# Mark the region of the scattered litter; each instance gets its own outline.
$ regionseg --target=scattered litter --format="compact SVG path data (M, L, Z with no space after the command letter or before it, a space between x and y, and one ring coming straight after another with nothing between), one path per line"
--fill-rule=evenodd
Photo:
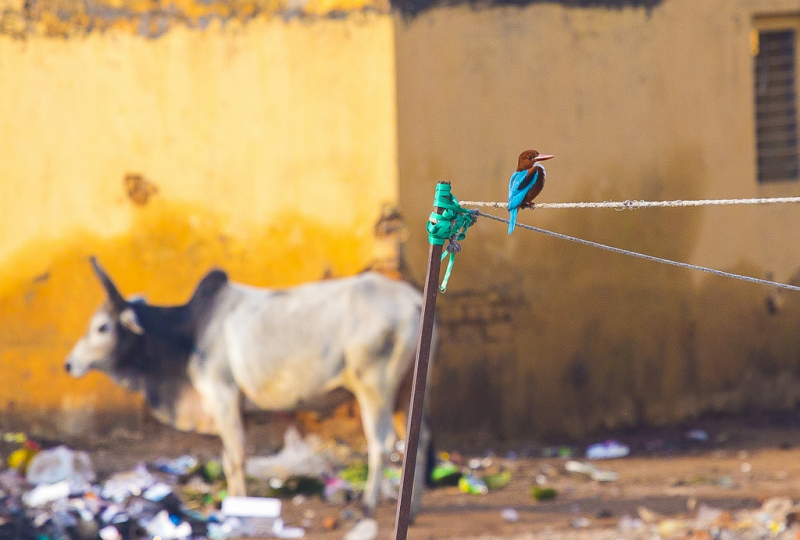
M346 521L351 521L359 519L359 514L351 508L345 508L340 512L339 516L341 520Z
M109 525L99 530L98 534L101 540L121 540L122 536L117 528L111 525Z
M119 503L131 496L139 496L145 490L154 484L155 480L143 464L139 464L137 467L130 471L121 472L113 475L104 483L101 493L102 498Z
M618 524L618 529L622 531L636 530L640 529L644 527L644 523L642 519L638 518L634 518L626 514L621 517Z
M25 472L31 460L40 450L39 445L33 441L25 440L22 447L15 450L10 454L7 460L8 466L13 469L17 469L23 472Z
M507 470L503 470L497 473L485 475L483 479L486 485L490 491L496 491L501 489L508 485L511 479L511 473Z
M400 485L402 470L399 466L388 466L384 468L384 474L381 485L381 493L383 497L393 500L397 500L399 496Z
M338 477L339 478L347 482L355 492L359 493L363 492L367 477L368 472L366 463L357 463L345 468L339 472Z
M611 459L624 457L630 454L630 448L626 445L614 440L609 440L603 443L597 443L588 447L585 454L587 459Z
M223 469L221 465L218 461L212 460L205 463L202 467L201 471L203 480L210 483L216 482L222 478L224 474Z
M194 471L198 468L199 464L198 460L192 456L189 455L185 455L173 460L165 459L159 459L154 462L155 467L160 471L179 476L184 476Z
M336 529L339 525L339 521L337 517L333 515L328 515L323 518L323 528L327 531L331 531Z
M226 516L245 517L276 518L280 517L281 513L281 503L280 499L259 497L233 497L229 496L223 500L221 510L222 514Z
M489 489L485 482L479 478L471 474L462 476L459 480L458 485L461 492L466 493L480 495L484 495L488 493Z
M302 538L305 533L304 529L299 527L285 527L283 519L279 518L275 520L272 529L272 534L278 538L291 539Z
M519 521L519 514L515 509L511 508L504 508L501 512L501 516L505 521L513 523Z
M687 439L700 442L709 442L709 435L707 431L700 429L690 429L683 434Z
M693 525L695 529L707 529L711 527L719 525L721 518L726 514L723 510L709 506L705 504L700 504L697 510Z
M278 454L271 456L253 457L246 460L245 467L246 474L257 478L276 478L285 479L297 475L314 477L318 478L324 475L332 475L333 467L321 454L321 439L315 435L309 435L304 439L295 426L289 426L284 435L284 446Z
M589 519L585 517L580 517L571 521L570 525L574 528L585 528L590 527L591 523Z
M326 501L333 504L346 504L351 499L352 487L348 482L340 478L331 478L326 481L324 488L323 495Z
M552 446L545 448L542 452L542 456L546 458L558 457L564 459L568 459L577 453L577 449L573 447L567 446Z
M251 537L296 539L305 536L305 529L286 526L281 516L281 500L253 497L228 497L223 487L219 463L215 461L202 463L192 456L185 455L175 459L161 459L149 464L141 463L131 470L114 473L99 485L93 485L95 473L87 453L60 446L40 452L35 442L26 440L17 455L16 467L0 471L0 539L49 540L126 540L136 538L176 540L211 538L215 540ZM290 478L280 482L281 487L301 490L304 485L314 485L321 493L322 481L317 478ZM27 471L23 471L25 460L28 464Z
M663 538L667 538L679 536L684 536L687 525L683 520L673 519L664 519L658 525L657 530L659 535Z
M3 432L3 441L7 443L11 443L22 444L27 443L28 439L25 433L21 432Z
M534 484L531 488L531 495L535 500L540 501L552 500L557 497L557 493L554 488L546 487L542 487Z
M439 463L433 469L431 473L431 479L436 486L456 486L462 475L460 468L451 461L447 460Z
M600 482L608 482L617 481L619 477L616 472L601 470L588 463L571 460L565 463L565 470L568 472L587 475L594 480Z
M192 530L190 524L184 521L177 524L172 521L169 514L166 510L162 510L151 520L145 525L145 530L152 536L161 538L163 540L175 540L186 539L192 534Z
M281 482L279 487L273 489L271 495L274 497L284 497L286 498L301 495L308 497L318 495L323 495L325 486L322 480L317 477L305 475L293 475Z
M162 482L158 482L147 489L143 494L143 498L150 501L157 502L161 501L168 495L172 493L172 488L166 484Z
M752 470L752 465L748 462L743 462L740 467L742 472L745 473L750 473Z
M53 484L64 481L68 481L73 485L81 485L95 480L95 474L88 453L81 451L73 451L64 446L59 446L52 449L39 452L32 457L27 467L26 478L30 484Z
M67 498L70 494L70 484L66 480L53 484L42 484L33 489L22 496L22 500L25 505L31 507L35 507L61 499Z
M720 478L719 483L720 486L725 489L737 489L738 486L730 475L725 475Z
M25 481L24 479L17 470L13 468L0 472L0 490L5 491L7 495L16 496L21 495L25 488Z
M661 519L661 515L643 506L637 508L637 512L642 521L646 523L652 523L657 521Z
M363 519L356 523L356 525L344 535L343 540L373 540L376 538L378 531L378 524L374 519L366 518L368 519Z

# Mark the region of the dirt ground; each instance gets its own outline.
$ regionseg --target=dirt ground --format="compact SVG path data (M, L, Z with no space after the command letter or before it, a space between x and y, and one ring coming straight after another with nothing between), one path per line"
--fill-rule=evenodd
M520 538L587 539L652 538L652 532L619 529L622 516L654 515L654 523L666 518L687 518L702 504L732 511L758 508L765 499L779 495L800 500L800 415L769 416L706 420L687 426L612 435L632 448L630 457L592 462L597 467L620 474L618 481L601 483L564 471L565 458L540 458L544 444L519 449L516 454L528 456L508 459L505 452L493 459L512 472L512 481L504 489L481 496L463 494L456 488L441 488L425 491L422 512L408 532L411 540L458 538ZM190 453L205 459L219 456L220 446L216 438L179 433L163 428L153 428L142 437L87 444L99 476L130 468L138 462ZM285 500L282 513L287 525L305 525L307 538L340 539L360 515L357 505L334 506L314 497L301 501ZM380 539L393 538L395 502L385 500L377 513ZM555 500L537 503L529 493L537 477L558 492ZM684 434L687 428L701 428L709 434L709 442L691 441ZM580 459L586 443L603 440L609 434L570 444L580 451L573 459ZM328 515L338 517L338 528L326 531L322 523ZM500 513L510 507L518 513L518 521L509 523ZM462 450L465 458L487 455L491 448L479 453ZM253 442L248 450L264 451Z

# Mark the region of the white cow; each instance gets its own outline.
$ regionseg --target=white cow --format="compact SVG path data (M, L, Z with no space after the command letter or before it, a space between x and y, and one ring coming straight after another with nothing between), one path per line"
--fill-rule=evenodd
M92 316L87 333L79 340L66 360L66 371L78 378L91 369L103 371L124 387L144 394L156 418L181 429L180 408L187 396L195 393L223 444L223 465L230 495L245 495L243 402L268 410L293 410L310 405L339 388L349 390L358 401L368 448L368 473L363 502L370 515L378 502L383 465L395 441L392 418L400 385L412 366L418 337L422 297L412 286L372 273L309 284L283 290L261 289L229 282L226 273L215 269L202 279L188 304L163 308L125 299L94 258L90 260L107 294L107 300ZM425 426L420 438L413 508L418 509L423 485L429 430Z

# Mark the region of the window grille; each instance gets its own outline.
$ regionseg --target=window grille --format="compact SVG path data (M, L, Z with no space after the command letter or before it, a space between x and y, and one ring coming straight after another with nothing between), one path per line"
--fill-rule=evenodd
M758 180L760 182L795 180L800 176L800 167L798 156L796 89L796 36L794 30L759 31L758 40L758 52L755 58L755 97Z

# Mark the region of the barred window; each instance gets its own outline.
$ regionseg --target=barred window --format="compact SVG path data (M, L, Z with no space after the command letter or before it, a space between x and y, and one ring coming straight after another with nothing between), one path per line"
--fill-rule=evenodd
M757 158L758 182L767 182L797 180L800 176L800 165L798 156L796 66L796 33L794 29L771 30L758 31L757 52L754 63Z

